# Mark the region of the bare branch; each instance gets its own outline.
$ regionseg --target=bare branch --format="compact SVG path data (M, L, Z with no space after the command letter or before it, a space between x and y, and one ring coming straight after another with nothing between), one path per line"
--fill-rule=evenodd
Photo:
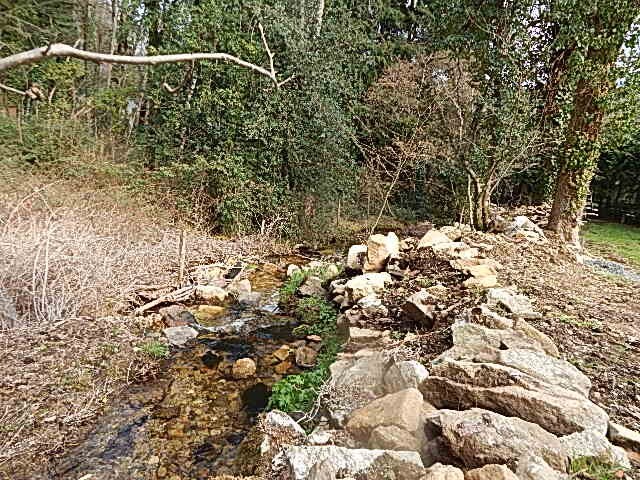
M4 84L0 83L0 89L7 91L11 93L18 94L18 95L27 96L27 92L26 91L22 91L8 86Z
M97 63L133 65L155 65L171 63L181 63L199 61L215 61L220 60L230 62L258 73L269 78L277 89L290 79L280 82L278 81L274 65L274 55L268 45L262 25L258 24L264 46L269 59L269 69L260 66L226 53L198 53L143 56L133 56L106 54L82 50L66 44L57 43L8 56L0 60L0 73L18 66L31 64L40 62L48 58L72 58ZM0 88L23 95L20 91L4 86Z

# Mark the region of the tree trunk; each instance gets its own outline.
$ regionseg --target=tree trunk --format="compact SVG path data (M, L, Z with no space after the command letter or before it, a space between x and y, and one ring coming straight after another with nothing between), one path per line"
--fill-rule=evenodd
M589 78L581 79L577 85L574 102L574 107L569 124L569 130L562 151L562 163L556 182L555 196L549 219L548 227L559 234L563 240L578 245L580 226L591 180L595 172L600 151L599 139L603 115L602 107L597 103L608 87L607 71L598 75L591 74ZM607 66L602 60L602 51L589 51L590 60L596 61L600 60L600 66Z

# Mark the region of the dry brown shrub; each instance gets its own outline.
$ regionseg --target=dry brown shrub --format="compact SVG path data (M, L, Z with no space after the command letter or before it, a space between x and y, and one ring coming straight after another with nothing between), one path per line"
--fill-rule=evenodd
M57 322L67 318L83 315L93 316L112 313L123 308L129 295L140 285L170 285L177 280L179 235L182 228L176 220L176 211L170 207L171 199L164 195L161 201L132 195L119 185L84 185L76 180L48 181L39 176L4 167L0 173L0 291L17 309L17 320L0 314L0 328ZM187 256L191 264L225 261L232 257L263 253L273 247L273 242L265 236L245 238L233 241L215 238L187 227Z

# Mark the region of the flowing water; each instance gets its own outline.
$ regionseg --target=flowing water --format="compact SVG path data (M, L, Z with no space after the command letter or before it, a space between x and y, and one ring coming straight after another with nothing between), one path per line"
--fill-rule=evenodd
M263 292L263 300L258 306L243 308L236 306L217 319L215 325L198 337L196 345L174 354L156 379L130 388L102 418L85 441L64 458L47 478L60 479L206 479L218 474L233 473L233 463L240 443L268 402L271 385L281 377L274 372L276 361L270 354L283 344L297 340L292 336L293 320L278 313L276 292L283 280L282 273L273 269L259 269L250 277L254 290ZM256 377L237 381L231 377L231 367L234 361L245 356L254 359L257 365ZM296 373L295 366L288 373Z

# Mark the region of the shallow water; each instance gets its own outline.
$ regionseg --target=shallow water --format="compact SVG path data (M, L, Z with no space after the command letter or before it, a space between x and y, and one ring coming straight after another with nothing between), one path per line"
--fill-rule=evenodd
M295 326L292 319L278 313L276 292L283 280L282 269L270 263L259 267L250 276L254 290L264 292L260 305L246 308L231 307L215 321L217 325L203 330L195 345L174 354L156 379L131 388L113 404L84 442L63 458L46 478L79 478L93 473L92 479L205 479L217 474L234 473L233 462L240 443L267 404L271 385L281 378L273 369L277 362L270 354L284 344L295 340L292 331ZM235 381L230 374L233 361L245 357L255 359L257 366L256 377ZM295 366L287 373L297 373Z

